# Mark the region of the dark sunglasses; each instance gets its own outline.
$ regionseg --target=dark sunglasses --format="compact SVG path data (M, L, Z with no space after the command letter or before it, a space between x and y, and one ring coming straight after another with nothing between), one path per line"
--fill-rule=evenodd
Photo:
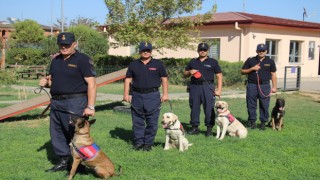
M147 52L150 53L152 51L148 49L140 51L143 53Z
M259 50L256 52L260 53L261 52L265 52L267 50Z
M199 49L199 51L202 51L207 52L209 50L203 49Z

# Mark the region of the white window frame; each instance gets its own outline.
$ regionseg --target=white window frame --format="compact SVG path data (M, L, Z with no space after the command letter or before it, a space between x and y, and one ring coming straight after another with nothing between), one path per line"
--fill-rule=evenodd
M267 44L268 51L266 55L267 56L272 59L276 62L278 62L278 48L279 40L267 39L266 42L266 46Z
M301 49L302 43L300 41L296 41L292 40L290 41L289 50L289 63L301 63Z

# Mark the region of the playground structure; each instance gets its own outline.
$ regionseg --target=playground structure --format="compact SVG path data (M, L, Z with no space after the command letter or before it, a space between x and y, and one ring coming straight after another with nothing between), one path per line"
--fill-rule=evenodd
M49 98L47 94L45 94L38 97L33 98L7 107L0 109L0 121L4 120L4 119L26 112L32 110L41 106L48 105L46 109L47 110L49 106L50 102L50 96ZM101 76L96 78L97 87L99 87L125 78L125 74L127 70L128 69L123 69L118 71Z

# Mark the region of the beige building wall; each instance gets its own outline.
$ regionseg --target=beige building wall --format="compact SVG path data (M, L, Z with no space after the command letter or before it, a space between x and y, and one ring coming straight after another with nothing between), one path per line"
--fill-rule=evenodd
M301 66L301 77L318 77L319 59L320 37L319 32L307 30L300 28L285 28L287 27L252 25L247 26L243 25L238 27L236 23L233 25L217 25L200 27L201 35L202 39L209 39L220 38L220 60L232 62L244 61L249 57L256 56L256 48L257 44L266 42L266 40L273 40L278 42L277 52L278 58L276 62L277 68L277 75L279 78L283 78L285 73L285 66ZM158 58L194 58L198 56L196 49L196 43L194 50L180 49L176 50L167 49L163 49L163 55L155 51L153 53L153 57ZM289 57L290 41L297 41L301 43L301 62L297 63L289 63ZM114 55L127 56L131 55L130 47L120 47L115 49L111 48L109 50L109 54ZM314 59L308 59L309 45L309 41L315 41L315 46Z

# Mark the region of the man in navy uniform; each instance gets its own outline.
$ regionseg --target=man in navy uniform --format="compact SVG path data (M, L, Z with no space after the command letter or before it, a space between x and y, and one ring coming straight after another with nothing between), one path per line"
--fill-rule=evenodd
M209 44L205 43L199 43L197 52L198 50L199 57L191 60L185 68L184 75L188 77L191 76L190 88L189 93L189 103L191 110L191 117L190 124L192 125L192 129L187 133L192 134L199 134L200 118L200 107L202 103L204 111L205 117L205 125L207 128L205 135L207 137L212 136L212 128L215 122L215 118L214 105L216 96L220 97L222 89L222 79L223 77L222 72L217 60L208 57ZM216 75L217 82L217 88L215 89L214 79Z
M79 117L86 116L92 116L95 114L96 88L95 72L92 60L86 55L79 52L75 49L77 45L74 34L70 32L61 32L57 38L57 43L59 47L60 54L53 58L50 66L49 75L41 79L39 83L40 87L50 87L50 93L52 97L50 107L51 107L50 116L50 130L51 142L55 153L59 158L58 164L47 170L47 172L53 172L66 170L70 161L71 154L69 145L74 133L74 127L70 125L71 115L74 115Z
M259 109L260 119L261 123L260 130L265 130L265 124L269 118L269 109L270 97L271 93L275 93L277 89L276 67L275 62L266 55L267 51L267 46L264 44L258 44L256 50L257 56L248 58L243 65L241 73L247 75L246 99L249 125L252 129L256 129L256 124L257 112L256 114L257 106L257 100L259 100ZM272 89L270 83L270 79L272 82Z
M167 73L164 66L162 62L151 57L152 51L152 44L145 42L141 42L139 47L140 59L135 60L130 63L127 71L126 76L124 83L124 93L123 100L127 102L131 102L131 110L133 129L133 138L134 142L133 149L138 150L151 151L157 131L158 127L158 120L160 111L161 103L168 100L168 82ZM163 93L161 97L159 90L160 85L162 85ZM132 87L132 96L129 96L129 91Z

